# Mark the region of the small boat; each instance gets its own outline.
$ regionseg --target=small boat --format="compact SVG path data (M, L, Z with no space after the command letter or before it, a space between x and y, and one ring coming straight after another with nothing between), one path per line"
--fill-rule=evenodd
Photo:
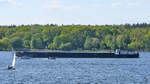
M8 69L9 70L12 69L10 70L15 70L15 65L16 57L16 53L14 51L14 53L11 66L9 64Z

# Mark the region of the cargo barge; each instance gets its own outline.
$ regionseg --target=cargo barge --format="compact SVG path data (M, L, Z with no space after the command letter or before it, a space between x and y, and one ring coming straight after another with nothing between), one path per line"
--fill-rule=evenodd
M69 51L17 51L16 54L17 57L26 58L139 58L139 53L137 52L121 52L117 50L115 51L117 52L85 52Z
M10 70L15 70L15 61L16 57L21 58L29 59L30 58L46 58L50 59L63 58L139 58L139 53L137 52L120 52L120 50L116 50L115 52L85 52L69 51L13 51L13 56L12 63L10 66L9 64L7 69Z

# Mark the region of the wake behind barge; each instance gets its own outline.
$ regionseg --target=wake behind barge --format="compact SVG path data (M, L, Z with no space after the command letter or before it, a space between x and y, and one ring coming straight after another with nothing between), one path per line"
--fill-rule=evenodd
M17 51L16 54L17 57L26 58L139 58L139 54L138 52L134 53L136 52L122 52L118 51L114 52L85 52L69 51Z

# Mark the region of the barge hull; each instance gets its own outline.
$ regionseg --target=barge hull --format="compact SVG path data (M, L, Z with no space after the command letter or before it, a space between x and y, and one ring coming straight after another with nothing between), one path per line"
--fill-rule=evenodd
M108 53L94 52L65 52L67 51L63 52L54 52L48 51L50 52L46 52L42 51L44 52L40 51L41 52L33 51L19 51L15 53L17 54L16 55L19 57L23 57L38 58L139 58L139 53L127 54L129 53L123 54Z

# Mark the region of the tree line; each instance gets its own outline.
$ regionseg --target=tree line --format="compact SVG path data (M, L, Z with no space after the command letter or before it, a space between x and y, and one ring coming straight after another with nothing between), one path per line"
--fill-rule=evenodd
M144 23L140 23L142 24L136 23L138 24L134 24L114 25L61 25L53 24L41 25L37 24L31 25L22 25L18 26L14 25L6 26L0 26L0 50L11 50L12 47L16 50L29 49L39 49L58 50L112 50L116 49L127 50L150 50L150 24Z

